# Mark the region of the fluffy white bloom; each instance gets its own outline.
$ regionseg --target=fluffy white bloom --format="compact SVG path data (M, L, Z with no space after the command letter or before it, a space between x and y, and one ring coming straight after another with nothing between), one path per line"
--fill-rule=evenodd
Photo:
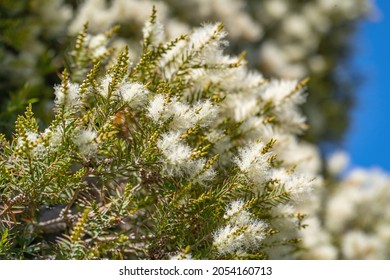
M231 224L240 226L248 224L251 222L251 216L249 212L245 210L244 205L245 207L245 202L242 200L236 200L232 202L231 202L228 207L224 216L224 219L229 220L227 221Z
M262 97L266 102L270 102L274 105L273 112L279 121L281 126L286 130L294 133L298 133L305 128L305 123L306 119L299 111L298 105L304 102L305 98L302 89L297 89L298 85L297 81L293 80L273 80L264 87L264 91L262 93Z
M243 99L242 94L232 94L227 96L225 102L224 101L224 106L226 106L226 109L229 108L228 113L233 116L234 120L238 122L246 120L249 117L256 114L258 112L259 108L258 99L254 96L248 96L248 98L244 98Z
M143 29L143 34L144 38L149 40L152 46L157 47L163 41L164 37L164 29L161 23L158 22L152 23L150 21L146 21L146 22Z
M64 93L61 85L56 85L54 88L54 92L56 97L55 99L55 103L60 106L66 105L64 106L74 107L78 105L80 101L79 86L78 84L69 82L69 86L68 90L65 95Z
M206 160L204 158L196 159L192 159L191 156L192 149L180 139L181 133L171 131L162 135L161 139L158 140L157 145L164 157L165 166L165 170L168 174L184 176L183 175L189 176L189 179L192 183L197 184L204 185L215 177L216 173L213 168L209 168L205 169Z
M182 102L180 102L175 99L174 99L168 104L167 113L174 117L170 123L170 127L174 130L177 130L184 131L194 126L196 122L195 113L193 109L188 105Z
M228 208L224 217L226 219L235 215L243 210L243 205L244 207L245 202L241 200L236 200L230 203Z
M191 148L180 140L180 133L174 132L168 132L170 133L163 134L161 138L157 141L157 146L163 154L167 164L166 168L168 172L171 172L179 175L188 172L189 168L191 165L191 160L190 156L191 152Z
M249 250L253 250L261 246L261 242L266 236L266 229L268 228L267 224L260 220L251 217L251 214L245 208L245 202L242 200L235 200L230 203L227 208L224 217L227 222L226 226L223 227L216 231L214 235L214 245L219 253L223 255L228 254L243 254Z
M146 101L147 97L148 91L143 84L139 83L124 83L119 87L119 91L120 95L125 102L129 104L133 108L142 104Z
M329 199L326 211L327 216L325 221L328 229L334 232L342 232L344 226L351 222L355 216L357 204L360 199L361 195L358 191L351 188L346 188L339 191L339 192Z
M304 175L292 171L288 172L283 167L278 169L273 169L272 172L271 178L278 181L278 186L283 186L286 191L290 194L294 202L302 201L305 197L312 189L315 182L315 178L311 178Z
M188 172L189 170L190 179L193 184L199 184L203 186L207 186L207 182L208 182L213 179L216 175L216 171L212 168L205 169L206 160L203 158L202 158L195 160L191 160L189 163Z
M345 178L341 180L333 190L324 189L318 192L313 192L319 202L326 203L321 207L314 205L308 205L307 212L311 214L312 218L307 221L308 226L303 232L303 238L306 249L304 257L320 258L319 252L320 248L330 248L332 245L335 251L336 258L351 259L387 259L390 255L390 231L388 226L390 222L390 208L388 202L390 198L390 177L377 170L372 170L354 169ZM323 234L310 234L315 229Z
M152 119L156 123L160 121L160 120L164 114L165 108L165 102L166 102L164 98L161 94L157 94L149 103L148 110L148 114Z
M185 50L187 47L187 42L183 40L180 40L174 47L170 49L165 53L164 53L159 61L160 68L161 68L163 72L166 79L169 80L176 74L181 61L182 55Z
M183 102L178 101L175 97L167 103L162 95L157 95L150 101L148 109L148 114L156 123L165 121L172 117L171 123L170 121L169 126L172 130L180 131L184 132L188 129L194 127L197 123L201 126L206 126L210 124L216 117L219 110L208 100L204 102L199 102L192 106L189 105Z
M110 74L106 74L101 81L101 90L99 90L99 94L104 97L107 97L108 95L109 87L112 80L112 76Z
M194 107L193 109L195 113L195 118L196 122L200 124L200 126L207 126L211 124L216 118L219 110L217 106L214 106L210 100L207 100L203 102L198 102Z
M290 134L273 131L268 131L273 128L267 127L262 132L267 135L263 137L264 141L269 141L271 136L276 142L273 148L275 154L277 154L279 160L283 160L285 167L293 167L298 172L312 177L319 176L322 164L320 154L318 148L312 144L301 141L295 136Z
M253 181L261 185L264 182L269 179L269 175L270 165L268 161L270 156L270 153L263 154L262 152L264 145L261 141L256 143L252 143L245 147L239 150L239 157L235 159L235 163L237 164L241 171L247 174L248 178Z
M26 132L25 138L18 138L16 141L17 144L15 145L19 148L23 148L28 147L35 144L36 141L38 140L39 136L36 132L33 132L29 130ZM35 156L36 154L36 147L33 148L32 155Z
M191 35L189 45L191 47L195 50L199 50L205 47L207 42L207 48L215 47L219 48L220 46L228 44L227 43L227 41L223 41L222 39L227 36L227 32L223 31L218 32L220 26L219 22L214 24L205 24L200 28L196 28L192 34Z
M100 57L102 55L108 51L106 50L108 50L106 46L108 39L104 34L97 34L99 35L91 36L87 37L86 40L89 41L88 46L92 51L92 56L96 58Z
M83 156L88 158L92 157L97 153L98 149L98 144L96 143L97 133L95 130L87 129L83 130L81 130L76 137L75 136L74 142L78 147L80 152Z
M188 104L178 101L174 97L170 102L166 102L162 95L156 95L152 101L150 102L148 110L149 114L155 122L163 122L167 120L172 117L170 124L170 128L174 130L178 130L183 131L191 127L193 127L196 121L195 118L195 113Z
M234 225L229 224L222 228L217 231L214 235L214 239L213 243L217 250L219 254L223 255L236 253L241 254L246 251L251 250L255 250L261 246L261 242L266 236L265 231L266 233L267 225L263 221L257 220L252 220L247 224L242 226Z
M265 101L270 101L278 108L286 103L290 103L298 105L304 102L304 96L301 95L301 91L295 90L297 86L297 80L271 80L264 88L263 92L262 97Z
M38 137L38 134L34 132L28 131L27 132L27 140L32 143L36 141L37 141Z
M62 138L62 132L60 128L61 127L56 127L52 129L47 127L43 133L43 137L47 137L46 136L50 137L49 143L49 147L51 148L55 148L59 146L61 144Z

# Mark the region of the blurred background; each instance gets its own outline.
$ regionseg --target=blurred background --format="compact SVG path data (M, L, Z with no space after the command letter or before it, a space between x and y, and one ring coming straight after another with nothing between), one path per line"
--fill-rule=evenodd
M390 1L382 0L376 2L376 11L371 19L362 21L359 25L358 31L354 39L356 48L353 58L353 64L364 74L362 82L358 81L360 85L357 89L355 107L350 114L351 124L348 130L343 144L346 151L351 157L351 166L378 167L390 172L390 90L389 75L390 56L389 52L390 48Z

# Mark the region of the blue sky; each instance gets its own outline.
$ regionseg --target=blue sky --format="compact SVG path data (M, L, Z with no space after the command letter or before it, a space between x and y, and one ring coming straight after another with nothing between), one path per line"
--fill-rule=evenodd
M377 0L376 5L380 13L375 18L362 24L356 37L356 50L354 56L354 64L364 76L364 82L359 86L357 103L351 115L352 122L343 146L350 155L352 166L373 167L379 167L390 172L390 53L390 0Z

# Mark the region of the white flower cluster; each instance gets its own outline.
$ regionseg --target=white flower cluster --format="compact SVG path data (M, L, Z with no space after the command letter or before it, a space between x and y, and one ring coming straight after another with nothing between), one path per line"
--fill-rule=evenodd
M86 40L88 47L89 48L91 52L91 56L93 59L97 59L107 53L108 50L106 46L107 46L108 40L107 36L103 34L99 34L94 36L91 35L87 36Z
M106 98L110 96L117 98L133 108L143 105L145 105L147 101L147 97L149 93L145 86L139 82L131 82L124 80L119 83L118 89L112 92L112 90L110 87L113 81L113 75L108 74L101 80L101 89L99 92L100 95Z
M324 189L316 193L312 198L314 203L309 207L310 217L306 222L308 226L303 232L303 239L306 249L303 254L303 258L320 259L390 259L390 208L388 202L390 198L390 176L379 170L368 170L357 168L351 171L331 189ZM337 166L341 167L346 163L345 153L337 153L330 160L331 170L335 171ZM326 203L321 209L317 205L321 200Z
M304 100L302 85L295 81L266 81L259 73L249 72L240 58L225 56L221 50L226 44L224 39L226 35L220 24L208 24L193 31L188 38L179 41L177 45L162 55L158 63L162 75L171 83L182 81L192 86L184 88L181 95L171 97L165 94L155 94L147 106L148 114L155 124L167 127L168 131L158 140L157 145L162 154L166 173L188 177L193 181L205 185L227 166L237 166L243 179L253 186L251 190L259 195L266 195L265 186L272 181L273 188L283 190L290 199L286 207L275 207L273 214L277 221L271 225L278 233L269 238L265 233L267 227L264 222L251 217L249 212L243 208L244 201L233 202L227 209L227 222L214 234L214 243L220 254L243 254L249 250L258 248L269 242L282 242L298 236L294 219L299 202L311 189L315 184L320 184L320 180L314 182L314 178L319 178L319 157L316 149L310 145L298 140L297 136L304 128L304 120L297 106ZM190 145L185 136L187 132L197 127L202 128L214 152L219 154L218 168L207 166L206 158L194 156L198 150ZM201 93L207 92L210 88L214 89L218 102L202 97ZM235 132L227 133L223 127L226 122L236 125ZM310 168L299 168L300 163L313 163ZM292 150L303 151L293 155ZM274 253L273 258L282 257ZM232 212L240 213L237 217ZM290 254L285 250L284 255ZM273 163L277 159L279 164Z
M55 99L55 103L59 106L74 107L76 107L80 105L81 97L79 93L79 85L75 83L69 83L69 87L68 90L64 90L61 85L56 85L54 88Z
M263 221L252 218L250 213L245 208L245 202L238 200L232 202L228 207L224 218L228 221L225 227L219 229L214 235L214 245L221 255L232 254L236 254L243 257L248 251L255 250L262 245L262 241L266 236L267 225Z
M335 23L330 20L335 15L352 20L369 11L369 3L364 0L342 2L319 0L308 1L296 8L295 1L270 0L258 1L204 1L200 0L180 1L151 1L121 0L109 2L102 0L85 0L68 31L72 33L88 21L93 32L107 29L116 22L126 22L129 18L140 26L149 16L154 4L159 10L159 19L147 21L143 29L145 51L159 50L153 72L167 87L155 92L148 89L150 83L138 81L130 70L125 68L122 80L118 81L114 70L99 79L95 89L96 96L88 96L93 102L104 100L103 104L117 104L137 115L136 121L150 121L150 126L159 127L155 144L160 157L158 163L164 176L180 178L207 190L213 189L216 179L234 170L238 185L255 196L260 202L234 197L225 203L223 222L211 233L214 248L220 256L245 256L261 248L270 258L361 259L390 259L390 209L387 202L390 197L390 177L379 172L357 169L328 189L322 186L320 157L316 147L299 139L298 135L306 129L306 119L301 113L299 107L305 100L304 83L287 78L301 78L309 72L321 73L327 69L325 58L317 54L317 47ZM31 130L25 130L15 146L32 148L30 156L37 157L46 152L55 154L56 147L64 143L72 144L84 161L97 158L103 136L104 125L98 129L94 122L88 123L88 114L83 121L85 126L66 133L75 123L88 98L80 93L81 85L68 81L55 87L55 104L68 114L69 121L58 122L41 133ZM188 35L179 38L173 43L164 43L166 39L189 29L189 25L177 21L170 14L173 10L190 12L185 15L190 22L202 19L222 19L234 40L244 39L256 43L268 36L259 49L249 53L251 61L259 59L268 72L287 79L264 79L260 73L248 70L242 58L225 55L223 51L228 45L222 24L205 24ZM107 54L107 35L99 34L86 36L86 45L96 60ZM345 154L338 154L329 160L328 172L336 179L347 161ZM302 236L303 251L296 254L289 242ZM309 217L303 222L309 226L301 232L297 231L297 218L303 213ZM185 250L170 256L174 259L191 259L192 255ZM257 218L254 205L267 209L267 217ZM69 18L65 8L58 20L62 22ZM270 36L267 28L275 22L279 23L273 27L275 34ZM48 8L60 6L62 1L55 1ZM166 31L160 21L169 27ZM108 128L111 119L107 118L106 122ZM135 47L131 56L138 52Z
M87 158L95 156L97 152L98 146L96 142L97 136L97 132L91 129L86 129L80 131L74 140L75 143L78 147L80 152L83 156Z

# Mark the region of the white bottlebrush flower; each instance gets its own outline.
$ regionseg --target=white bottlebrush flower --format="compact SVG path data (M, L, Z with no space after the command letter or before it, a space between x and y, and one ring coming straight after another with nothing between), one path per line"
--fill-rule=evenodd
M148 114L152 119L155 123L158 123L161 119L164 114L165 114L166 104L165 98L160 94L157 94L149 103L148 110Z
M300 132L306 127L305 123L306 119L299 111L299 105L305 101L305 94L303 93L303 89L299 86L297 81L293 80L272 80L264 86L262 93L262 99L266 102L270 102L273 106L272 111L274 115L278 120L280 124L284 130L291 133L296 134Z
M192 183L197 184L204 186L207 186L208 181L209 182L216 177L217 173L216 172L213 168L208 168L207 170L203 170L202 168L201 172L197 173L193 176L192 175L191 181ZM199 160L195 161L194 163L197 165L201 164L204 169L204 162Z
M30 150L30 154L35 157L38 153L40 149L40 147L38 149L38 145L39 146L42 146L42 142L37 145L36 144L36 143L39 139L39 135L35 132L33 132L29 130L27 130L25 136L26 137L18 137L16 140L16 146L19 148L24 149L32 147L32 150Z
M98 145L96 141L97 137L97 132L94 130L90 129L87 129L79 131L78 135L75 137L74 142L78 147L80 152L83 156L88 158L92 157L97 153L98 149Z
M104 97L108 97L109 87L112 80L112 76L110 74L106 74L101 81L101 85L100 87L99 94Z
M267 225L263 221L257 220L251 220L250 223L241 226L229 224L221 228L214 234L214 238L213 243L217 250L219 254L223 255L230 254L241 254L249 250L255 250L261 246L261 241L266 237L266 233Z
M184 131L192 127L196 124L196 117L195 112L192 107L182 102L177 101L174 97L168 105L167 112L169 115L168 114L165 118L173 116L173 118L169 125L171 129L180 131Z
M166 166L165 165L165 170L169 172L169 173L173 173L179 175L188 172L191 165L191 161L190 157L191 153L191 148L180 140L180 133L176 132L170 132L162 135L161 139L158 140L157 145L164 157Z
M163 25L159 22L151 23L150 21L146 21L146 22L143 29L143 37L148 40L149 40L152 46L157 47L161 42L162 44L165 35Z
M189 163L188 169L190 177L191 182L194 184L199 184L203 186L207 186L207 182L211 181L216 175L216 171L211 167L207 169L205 169L206 160L203 158L199 158L201 159L191 160Z
M249 179L256 183L261 184L270 178L269 177L270 165L268 161L270 156L270 153L263 154L262 151L264 147L264 143L260 142L250 144L243 148L239 149L239 157L235 158L235 163L237 164L241 171L245 173Z
M303 240L305 244L306 252L303 258L318 258L319 247L333 246L336 258L351 259L387 259L390 255L390 237L388 225L390 221L390 209L388 202L390 198L390 178L383 173L376 170L365 170L358 168L349 173L347 176L339 181L336 188L329 190L324 188L321 192L313 192L318 202L322 201L326 204L319 208L318 203L310 205L305 211L314 218L307 220L308 227L303 232ZM323 234L313 234L309 233L315 229ZM340 161L344 162L344 156Z
M38 134L34 132L28 131L26 133L27 137L27 141L31 143L33 143L38 140Z
M206 100L205 102L200 102L195 105L193 109L195 113L195 119L197 123L201 126L206 126L210 125L213 121L215 121L219 110L217 106L214 106L210 100Z
M102 55L106 53L108 50L106 44L107 46L108 38L103 34L97 34L99 35L91 36L92 35L87 36L86 40L88 41L88 46L91 51L92 51L92 55L94 58L98 58Z
M298 172L312 177L319 176L322 164L319 152L318 147L311 144L303 141L299 141L298 138L290 134L279 134L273 136L276 141L274 148L275 154L277 154L279 159L283 161L286 167L295 167L294 169Z
M230 217L234 216L238 213L242 211L245 203L243 200L236 200L230 203L225 215L224 218L227 219Z
M42 133L42 137L44 138L48 137L49 139L49 147L53 149L54 149L60 145L62 140L63 135L59 125L58 127L50 128L51 127L44 129L46 130Z
M87 36L86 40L89 41L88 46L90 49L94 49L106 44L106 43L108 39L106 38L108 37L103 34L99 34L94 36L89 35L89 37Z
M245 120L251 116L255 115L259 109L259 104L258 100L254 95L246 97L248 98L243 98L242 94L231 94L226 97L223 106L226 107L225 110L236 122L240 122Z
M224 219L228 220L229 223L235 225L242 226L250 223L251 221L251 216L249 212L245 210L244 205L245 207L245 202L242 200L236 200L232 202L231 202L228 207L224 216Z
M192 106L189 105L183 102L178 101L176 98L172 98L170 102L166 102L165 98L161 95L156 95L150 102L148 108L148 114L156 123L165 121L172 118L169 124L170 129L183 132L190 128L194 127L197 123L201 126L206 126L210 124L215 118L217 114L218 109L214 107L210 101L200 102Z
M136 82L138 83L123 83L119 88L119 93L123 100L127 103L133 108L142 104L146 101L147 97L148 91L143 84Z
M295 80L272 80L264 86L264 90L262 94L262 98L266 101L270 101L277 108L284 105L284 104L289 103L296 105L303 103L305 99L300 90L296 90L297 84L298 82Z
M279 168L274 170L273 168L271 178L277 181L279 186L283 186L284 190L288 192L293 202L302 202L306 198L305 196L309 194L312 190L316 182L315 178L309 177L305 174L301 174L293 171L287 172L286 168Z
M209 48L213 47L218 49L221 46L228 45L227 41L221 40L227 36L227 33L224 31L217 32L219 31L221 26L218 22L214 24L205 24L200 28L196 28L191 35L189 45L194 50L199 50L205 47Z
M79 86L78 84L69 82L69 87L67 92L65 94L64 92L61 85L56 85L54 88L54 92L56 97L55 99L55 103L59 106L65 106L74 107L78 105L80 101Z
M357 210L357 206L363 192L355 188L350 187L348 188L343 188L333 195L332 197L328 198L328 201L326 209L326 218L325 220L327 228L331 231L336 233L340 233L344 230L344 226L351 222L354 218Z
M175 98L171 98L170 102L166 102L164 97L161 95L156 95L149 105L148 109L148 113L155 123L163 122L171 118L171 123L170 121L169 126L172 130L179 131L184 131L194 126L197 122L195 111L191 106L185 103L179 101Z

